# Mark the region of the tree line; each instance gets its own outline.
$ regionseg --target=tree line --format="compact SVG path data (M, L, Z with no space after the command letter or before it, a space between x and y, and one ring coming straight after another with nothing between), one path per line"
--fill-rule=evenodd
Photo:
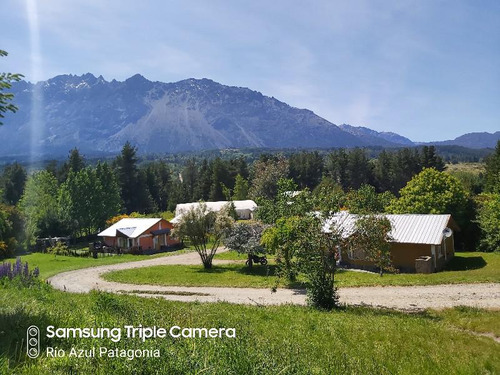
M186 160L181 168L175 167L161 159L145 162L139 158L136 148L127 142L118 156L112 160L90 164L77 149L72 150L64 163L49 162L43 170L28 173L22 165L15 163L5 166L0 177L1 205L0 228L2 246L11 249L38 236L70 235L80 237L94 234L105 226L106 220L117 214L137 212L150 215L175 209L176 204L201 200L208 201L253 199L266 210L272 211L279 188L278 182L283 179L292 181L287 189L291 191L309 190L315 197L317 207L336 209L344 207L354 212L384 212L393 200L401 195L410 180L423 170L444 171L445 164L432 145L420 149L408 148L380 152L376 158L371 158L364 149L339 149L326 154L315 151L296 152L286 156L280 153L260 154L259 158L249 165L243 156L225 159L220 157L198 159L193 157ZM496 192L499 146L485 162L487 173L456 172L451 175L465 191L466 199L457 205L461 208L452 214L465 226L464 238L470 240L467 248L473 248L475 241L480 241L485 248L486 242L480 239L480 231L485 232L487 225L482 225L479 221L495 223ZM398 212L413 209L408 204Z

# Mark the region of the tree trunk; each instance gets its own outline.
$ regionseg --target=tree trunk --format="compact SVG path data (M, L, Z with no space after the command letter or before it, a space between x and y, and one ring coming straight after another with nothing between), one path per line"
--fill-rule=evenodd
M251 268L252 268L253 264L253 261L252 254L249 253L248 256L248 267Z

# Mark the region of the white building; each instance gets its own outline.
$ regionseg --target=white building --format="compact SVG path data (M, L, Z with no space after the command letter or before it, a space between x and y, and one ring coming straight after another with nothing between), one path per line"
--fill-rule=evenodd
M226 205L232 203L228 201L217 201L215 202L198 202L177 204L175 212L175 216L170 222L174 224L178 223L181 217L187 212L193 209L195 209L202 204L206 205L208 210L215 212L219 211ZM245 220L248 219L252 219L254 211L257 209L257 204L252 200L236 200L232 202L235 207L236 213L239 219Z

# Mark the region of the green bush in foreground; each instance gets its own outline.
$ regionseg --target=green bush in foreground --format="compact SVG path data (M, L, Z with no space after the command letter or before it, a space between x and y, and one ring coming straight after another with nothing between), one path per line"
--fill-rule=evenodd
M200 374L452 374L499 374L498 344L489 338L476 336L460 329L476 329L480 332L488 332L491 327L470 322L486 321L492 324L498 320L499 312L467 309L417 314L411 314L362 308L348 308L331 312L316 311L308 308L295 306L267 307L232 305L223 303L207 304L171 302L160 299L147 299L96 292L80 295L55 291L43 283L39 288L6 287L0 290L0 373L31 374ZM207 339L150 339L144 343L138 339L123 340L115 344L111 340L80 339L47 339L42 334L42 352L49 344L67 350L73 346L84 349L101 346L135 349L158 348L161 353L161 358L137 358L133 360L106 358L81 359L75 358L48 358L44 355L34 360L26 358L24 343L27 327L32 324L38 325L44 333L46 325L61 327L122 327L126 325L200 327L235 327L237 338Z

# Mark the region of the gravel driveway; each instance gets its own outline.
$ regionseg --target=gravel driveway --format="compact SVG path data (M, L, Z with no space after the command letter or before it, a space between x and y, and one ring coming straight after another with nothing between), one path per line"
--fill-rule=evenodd
M131 262L87 268L61 273L48 279L49 283L58 289L70 292L85 293L95 289L116 293L130 293L146 297L154 297L187 302L214 302L221 301L240 304L274 305L291 303L305 305L305 290L280 289L274 294L269 289L247 288L207 287L186 287L125 284L107 281L101 278L102 274L107 272L135 268L139 268L160 265L195 265L201 263L199 256L196 252L182 254L160 257L147 260ZM490 283L486 284L457 284L425 286L352 287L339 289L340 301L350 305L362 305L392 308L403 310L418 310L428 308L434 308L438 309L462 305L486 308L500 308L500 284ZM214 264L226 264L235 262L228 260L215 260Z

